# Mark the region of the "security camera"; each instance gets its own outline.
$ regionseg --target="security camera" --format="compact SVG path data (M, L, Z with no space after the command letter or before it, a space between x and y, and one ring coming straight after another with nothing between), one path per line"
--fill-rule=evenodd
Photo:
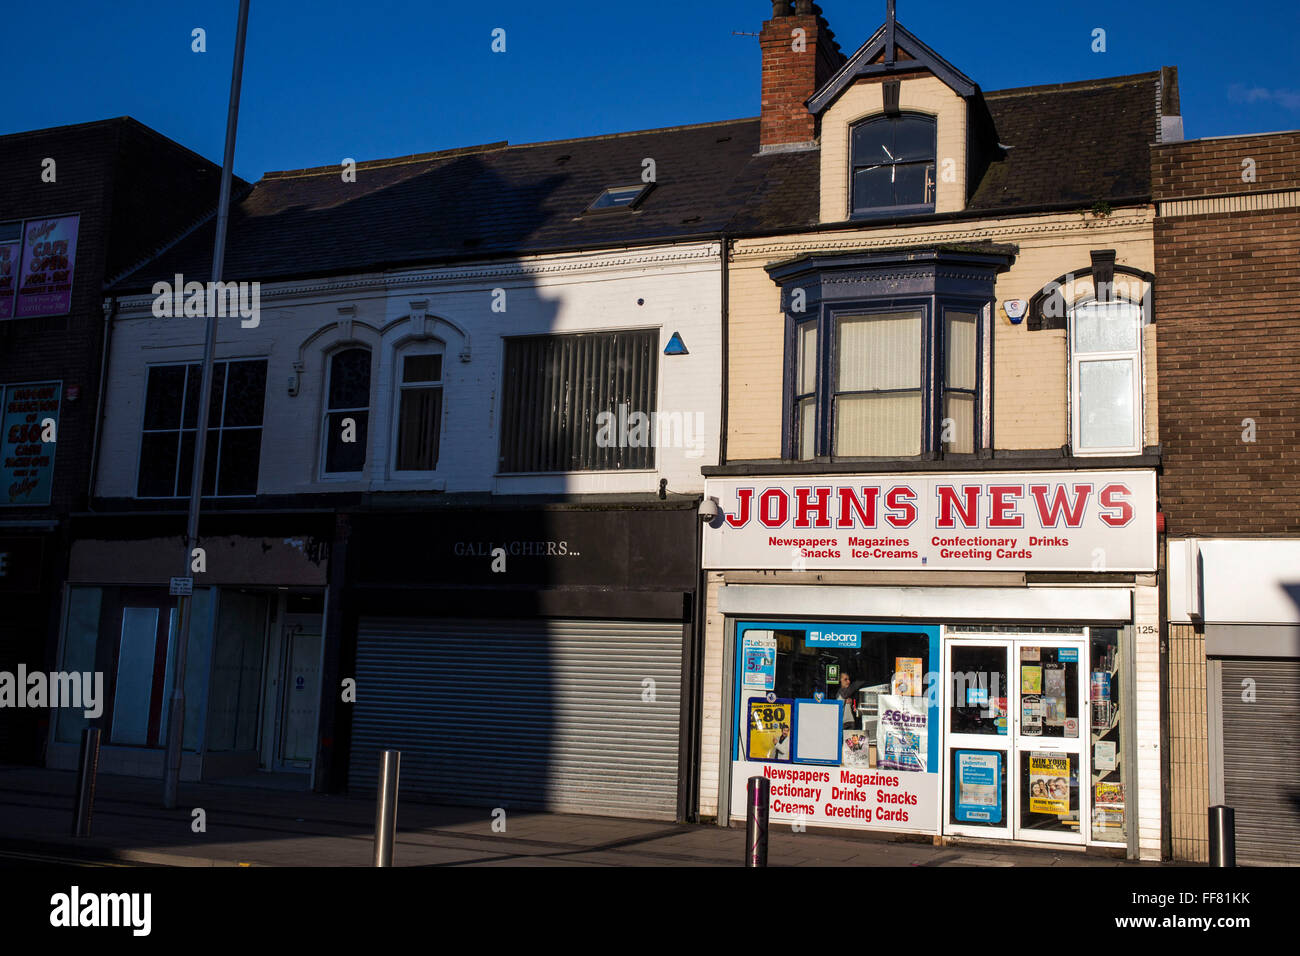
M709 497L705 497L700 503L698 507L698 516L701 521L706 523L711 522L716 519L719 513L719 506L716 498Z

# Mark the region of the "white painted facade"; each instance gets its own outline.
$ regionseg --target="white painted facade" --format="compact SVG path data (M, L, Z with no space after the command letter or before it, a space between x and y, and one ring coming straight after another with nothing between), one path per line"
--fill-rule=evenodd
M721 274L718 242L516 258L501 261L263 284L259 324L245 329L238 317L220 319L215 359L268 359L258 494L289 495L336 492L438 491L507 494L608 494L657 492L662 477L670 494L702 492L701 466L718 463L721 356ZM668 445L656 440L654 469L509 475L498 473L504 337L646 328L659 329L657 410ZM95 495L128 499L136 494L148 366L201 361L205 319L154 317L152 294L121 298L112 333ZM373 354L366 468L360 477L323 477L325 393L329 356L345 344L369 346ZM436 471L413 478L393 473L397 359L408 349L443 352L443 414ZM662 354L673 333L678 333L690 354Z

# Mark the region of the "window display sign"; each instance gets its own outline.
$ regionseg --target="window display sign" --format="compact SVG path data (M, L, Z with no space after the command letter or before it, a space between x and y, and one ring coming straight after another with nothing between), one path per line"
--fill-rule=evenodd
M933 625L864 623L836 621L736 621L731 782L733 815L743 816L747 779L758 774L772 781L770 809L774 820L834 826L880 828L915 833L939 833L940 778L938 760L940 628ZM746 686L749 648L771 647L775 641L774 689L764 694ZM915 696L888 693L900 672L905 675ZM794 743L789 756L782 748L782 724L788 722Z
M743 639L741 646L742 684L744 688L770 691L774 689L777 646L775 636L769 631L748 631Z
M22 245L22 257L15 305L12 317L17 318L64 315L70 311L79 224L79 215L29 220L25 223Z
M51 498L56 441L43 441L47 437L57 438L62 383L57 381L0 387L0 506L48 505Z
M934 474L864 475L855 477L707 479L705 494L719 503L719 516L704 529L704 567L710 569L789 569L796 564L809 570L842 569L1096 570L1097 551L1105 555L1107 571L1152 571L1156 568L1155 499L1154 471L1115 471L980 473L976 478Z
M925 772L928 750L928 715L925 703L914 698L895 695L880 695L879 700L879 764L880 768L912 772Z
M765 698L752 698L748 701L747 742L747 755L750 760L788 762L792 759L791 755L793 736L793 700L769 700Z
M1029 757L1029 773L1030 813L1038 813L1064 815L1069 813L1070 775L1070 762L1068 756L1034 752Z
M15 297L22 245L19 240L0 237L0 320L12 318L14 314Z
M956 797L955 818L961 822L1001 823L1003 815L1001 754L997 752L960 750L955 752L956 764Z
M895 664L895 672L891 685L891 693L901 696L915 697L924 693L923 662L921 658L897 658Z
M840 764L842 744L842 701L821 702L814 700L797 700L794 705L795 717L793 724L795 733L794 760L800 763Z

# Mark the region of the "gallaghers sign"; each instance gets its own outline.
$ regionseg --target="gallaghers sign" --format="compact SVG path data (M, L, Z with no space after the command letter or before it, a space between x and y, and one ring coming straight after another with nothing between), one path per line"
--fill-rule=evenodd
M705 528L704 567L711 569L833 569L1150 571L1156 568L1155 479L1154 472L1032 472L929 475L923 474L793 478L708 479L705 494L718 502L719 516Z

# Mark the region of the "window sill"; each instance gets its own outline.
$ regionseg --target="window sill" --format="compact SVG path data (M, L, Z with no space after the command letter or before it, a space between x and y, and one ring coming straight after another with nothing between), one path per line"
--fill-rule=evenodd
M734 462L723 465L702 467L701 472L706 477L780 476L869 474L899 472L1013 472L1155 468L1161 465L1161 450L1157 446L1140 454L1109 457L1079 457L1046 450L1037 454L996 454L992 457L982 458L965 456L942 459L913 459L834 461L802 461L768 460Z

